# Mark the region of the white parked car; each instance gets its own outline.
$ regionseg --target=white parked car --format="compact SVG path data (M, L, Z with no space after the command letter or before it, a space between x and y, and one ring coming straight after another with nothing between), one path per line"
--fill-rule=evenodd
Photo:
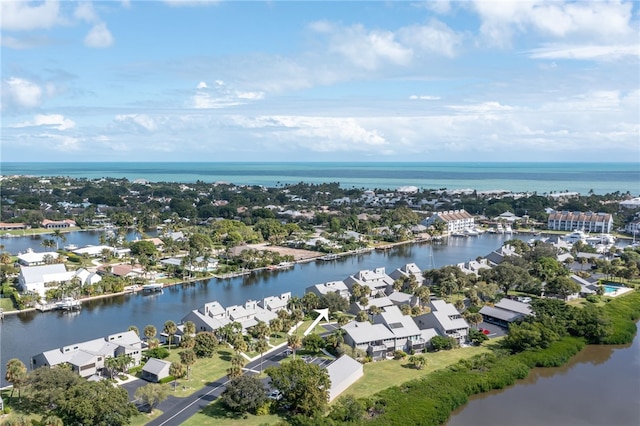
M282 398L282 394L281 391L277 390L273 390L268 396L269 399L275 400L279 400Z

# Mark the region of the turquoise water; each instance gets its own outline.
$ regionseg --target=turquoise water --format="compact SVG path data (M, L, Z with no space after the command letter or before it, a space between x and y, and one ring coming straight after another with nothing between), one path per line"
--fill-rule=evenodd
M26 163L0 163L0 172L4 175L65 176L90 179L106 177L178 182L217 182L221 181L244 185L262 185L270 187L301 182L316 183L338 182L344 188L393 189L403 186L414 186L424 189L474 189L482 191L499 189L545 193L564 191L573 191L585 194L592 190L598 194L629 191L633 195L640 195L640 163L386 163L382 162L372 163L350 162L314 163L289 162L275 163L251 163L119 162L67 163Z
M604 292L605 294L612 293L616 291L621 289L622 287L617 286L605 285L604 286Z

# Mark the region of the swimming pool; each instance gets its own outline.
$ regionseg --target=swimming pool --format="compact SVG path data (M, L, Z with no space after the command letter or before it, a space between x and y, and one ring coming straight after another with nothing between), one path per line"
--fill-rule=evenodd
M606 294L613 293L623 288L625 288L624 287L608 285L604 285L604 293Z

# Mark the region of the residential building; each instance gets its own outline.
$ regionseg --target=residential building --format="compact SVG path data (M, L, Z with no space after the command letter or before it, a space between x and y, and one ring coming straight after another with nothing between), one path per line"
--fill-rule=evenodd
M62 283L71 281L76 275L75 271L67 271L65 264L56 264L33 266L21 266L18 282L20 287L25 291L38 293L40 297L44 298L48 288L56 288Z
M381 267L374 270L362 270L355 274L346 278L344 282L351 292L351 290L354 284L358 284L364 287L368 287L371 291L370 298L378 296L384 296L393 291L393 279L385 273L385 267Z
M437 221L445 223L446 227L445 233L451 234L458 232L462 232L466 229L474 228L475 224L474 217L463 209L459 210L453 210L435 213L435 214L421 222L423 225L428 227L433 225Z
M533 314L529 304L514 300L505 298L503 298L493 306L485 306L478 312L482 314L484 321L504 327L508 327L512 323L521 321L524 318Z
M442 300L431 300L430 303L431 312L415 317L415 321L420 329L425 329L434 328L442 336L455 338L460 343L464 343L467 338L469 327L468 323L462 317L460 313L453 305Z
M337 397L360 378L364 375L362 364L347 355L342 355L342 356L328 365L326 369L330 380L331 386L329 390L329 403Z
M72 369L82 377L89 377L95 374L99 374L104 367L105 358L121 355L130 355L133 360L130 366L140 365L142 344L138 335L133 331L126 331L105 337L74 344L43 352L32 357L31 362L32 369L43 367L51 367L65 363L71 365Z
M421 269L414 263L408 263L392 271L389 275L394 281L403 278L408 279L413 276L420 287L424 282L424 278Z
M612 215L608 213L555 211L549 214L547 226L551 230L570 231L581 230L585 232L596 233L611 233L613 226L613 219Z
M59 221L55 221L47 219L44 219L41 224L43 228L50 229L65 229L76 226L76 222L75 221L70 219L66 219Z
M349 289L346 284L342 281L334 281L321 284L317 284L306 288L306 293L314 293L320 297L326 294L331 293L336 293L342 297L348 300L350 299L350 294Z
M24 253L18 254L17 258L20 265L29 266L43 265L44 264L51 263L59 258L59 254L53 251L49 252L35 252L30 248Z
M142 369L142 379L146 380L153 383L157 383L170 375L169 370L170 372L171 362L162 360L155 358L149 358L145 364Z
M287 292L282 294L279 296L269 296L264 298L259 304L260 307L269 311L276 313L279 311L287 309L289 301L292 296L291 292Z

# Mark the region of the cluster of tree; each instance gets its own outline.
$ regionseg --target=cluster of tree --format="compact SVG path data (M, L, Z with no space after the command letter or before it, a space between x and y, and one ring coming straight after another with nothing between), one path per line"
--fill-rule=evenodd
M131 417L135 416L138 412L135 406L129 402L128 392L124 388L116 387L106 381L93 382L83 379L65 365L53 367L43 367L29 372L21 361L12 358L7 364L5 379L13 385L11 396L13 398L14 389L18 391L18 397L22 398L22 390L27 388L30 411L39 414L49 421L55 417L61 420L62 424L123 425L129 424Z
M569 306L562 300L550 298L534 300L531 304L534 315L526 318L523 322L510 325L508 336L504 340L505 346L515 352L531 349L547 348L553 343L568 335L585 338L590 343L600 343L606 340L613 332L612 322L605 311L591 304L581 307Z

